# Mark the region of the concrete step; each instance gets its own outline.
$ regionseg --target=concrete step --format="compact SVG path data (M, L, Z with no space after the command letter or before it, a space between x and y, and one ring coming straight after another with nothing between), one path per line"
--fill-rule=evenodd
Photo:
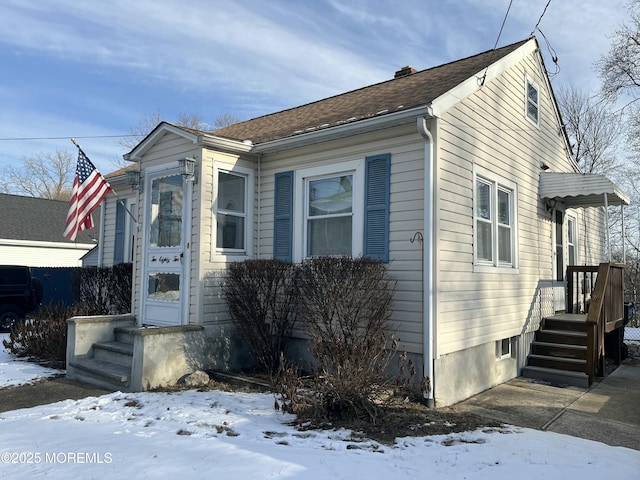
M555 369L533 366L525 366L522 370L521 375L522 377L546 381L554 385L567 385L585 388L589 388L589 379L587 373Z
M129 333L132 331L137 329L137 327L118 327L114 329L115 338L116 342L131 344L135 343L134 342L134 337Z
M93 350L94 354L93 357L96 360L105 361L125 366L131 368L133 356L133 343L125 343L116 341L116 342L93 343Z
M571 358L575 359L586 360L587 351L587 347L583 345L564 344L552 342L548 342L534 341L532 344L532 354L554 357Z
M585 372L586 368L586 360L582 359L566 358L535 354L530 354L528 357L528 365L533 366L555 369L581 372Z
M128 391L131 372L131 367L127 367L111 362L85 357L86 358L80 358L70 362L69 364L74 370L74 378L94 385L113 390L119 390Z
M587 346L587 336L586 332L569 331L565 330L549 329L545 329L537 331L536 340L541 342L563 344Z

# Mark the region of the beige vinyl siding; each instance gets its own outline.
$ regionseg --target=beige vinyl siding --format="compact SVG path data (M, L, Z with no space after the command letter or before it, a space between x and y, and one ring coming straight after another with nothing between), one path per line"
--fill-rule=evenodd
M437 356L535 330L539 322L540 311L548 307L540 303L548 297L552 273L551 217L538 197L539 164L544 161L555 171L573 171L562 136L558 132L558 125L544 79L539 75L537 61L531 55L454 106L437 121L438 223L438 289ZM499 269L487 273L474 271L474 222L473 217L474 165L481 167L497 177L516 183L518 268L507 272ZM540 128L535 127L524 118L525 81L527 73L539 86L539 106Z
M423 227L424 189L424 141L418 136L416 127L412 124L406 127L399 127L370 134L362 135L325 144L263 156L261 166L262 173L260 219L260 248L258 253L261 258L271 258L273 254L274 175L279 172L304 169L312 166L337 165L341 162L363 159L367 156L386 153L391 153L390 218L390 273L398 280L398 289L394 301L391 323L401 344L400 348L412 353L422 353L422 244L417 241L410 243L416 232L424 233Z
M106 267L114 265L113 264L115 245L116 203L117 205L117 199L111 195L107 195L104 201L104 231L102 236L103 240L102 253L102 265Z
M105 213L103 226L104 230L102 237L103 241L102 252L102 266L112 266L114 261L115 245L116 213L117 205L121 200L129 209L128 200L134 198L134 194L126 190L129 186L118 185L117 197L112 194L106 196L104 202L104 209ZM131 228L136 229L135 223L129 216L129 214L125 212L126 217L125 221L132 223Z
M257 193L256 189L257 165L256 161L250 158L242 158L235 154L213 151L204 149L202 153L202 168L200 226L197 239L195 229L193 235L194 247L199 241L197 261L200 262L201 274L199 281L201 285L202 311L202 321L204 325L231 326L227 305L221 294L220 286L228 263L254 257L251 255L244 255L240 254L224 255L216 252L214 237L214 231L216 227L214 215L214 206L215 196L214 187L217 181L214 174L215 168L229 169L238 166L252 171L251 183L247 183L246 188L252 190L253 202L248 203L247 208L253 208L252 223L247 222L245 227L249 233L247 247L249 252L255 251L256 237L256 205ZM196 261L195 253L192 261Z

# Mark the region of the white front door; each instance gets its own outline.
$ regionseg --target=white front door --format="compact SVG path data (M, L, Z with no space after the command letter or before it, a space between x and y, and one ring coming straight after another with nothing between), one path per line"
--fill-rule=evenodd
M189 230L188 201L189 192L185 187L185 179L175 171L166 171L148 174L145 184L149 186L145 189L146 200L145 265L142 285L143 293L143 324L160 326L179 325L187 322L188 272L186 268L188 257L188 242L187 238Z

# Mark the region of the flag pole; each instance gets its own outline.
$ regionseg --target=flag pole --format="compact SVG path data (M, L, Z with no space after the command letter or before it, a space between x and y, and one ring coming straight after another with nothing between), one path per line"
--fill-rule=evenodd
M115 196L117 200L137 225L137 220L130 210L129 209L126 204L118 195L114 190L113 188L109 188L110 192ZM78 148L79 152L81 152L86 158L86 155L80 146L76 141L74 138L70 138L71 142ZM101 172L100 175L102 175Z

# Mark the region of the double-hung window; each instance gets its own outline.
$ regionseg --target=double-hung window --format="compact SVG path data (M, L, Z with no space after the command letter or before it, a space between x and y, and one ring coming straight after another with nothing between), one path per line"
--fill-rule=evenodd
M297 190L296 204L299 217L302 221L297 224L299 228L295 229L294 235L297 239L295 251L298 260L306 258L322 256L362 256L363 234L363 205L364 161L342 163L339 169L334 166L312 168L296 171L297 182L302 188Z
M249 186L250 172L246 169L235 168L230 170L217 169L216 177L217 181L217 194L215 204L215 212L216 224L215 241L216 251L221 253L238 254L247 254L248 246L249 212L250 198Z
M567 216L567 236L568 258L568 265L578 265L577 256L577 243L576 222L576 218L572 216Z
M391 154L385 153L354 160L341 161L333 164L275 173L274 181L274 258L298 262L310 257L329 256L364 256L389 262L389 236L390 174Z
M532 123L536 126L539 126L539 90L537 85L531 78L527 76L526 81L526 102L525 104L526 118Z
M517 242L516 185L498 177L483 169L477 167L474 176L474 227L475 263L476 267L507 268L517 268Z
M339 256L351 256L353 251L353 243L352 238L354 213L353 208L353 196L354 176L352 172L334 176L306 179L305 184L306 252L309 257L332 255Z

